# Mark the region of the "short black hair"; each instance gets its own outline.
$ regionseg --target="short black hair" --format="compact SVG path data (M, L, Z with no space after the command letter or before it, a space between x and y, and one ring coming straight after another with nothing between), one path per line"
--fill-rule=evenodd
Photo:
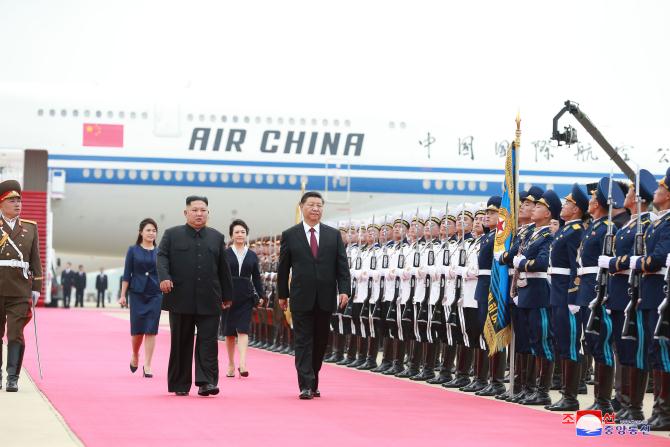
M208 207L208 200L206 196L191 195L186 198L186 205L189 206L192 202L197 201L203 201Z
M300 203L302 206L309 198L314 197L321 199L322 202L325 202L322 196L319 192L313 191L307 191L309 192L305 192L301 198Z
M229 229L229 235L232 239L233 231L235 226L240 226L244 228L246 231L248 235L249 233L249 229L248 225L242 220L240 219L236 219L230 224Z

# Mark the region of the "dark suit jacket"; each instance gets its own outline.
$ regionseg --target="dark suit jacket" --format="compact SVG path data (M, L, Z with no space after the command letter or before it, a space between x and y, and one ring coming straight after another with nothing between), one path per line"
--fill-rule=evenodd
M68 272L64 269L61 274L61 285L65 288L70 288L74 286L74 282L76 273L72 270Z
M333 312L337 310L337 293L350 295L350 277L345 247L338 229L320 223L318 258L314 260L305 232L302 222L282 233L279 264L278 269L278 298L290 298L290 307L292 311L304 312L313 310L317 304L321 310ZM291 274L291 283L289 289L289 274Z
M87 277L85 272L79 272L79 271L75 273L74 285L76 290L82 290L86 289Z
M96 278L96 290L103 291L107 290L108 286L108 282L107 275L99 274L98 274Z
M213 228L205 227L198 231L186 224L166 230L158 247L157 264L159 282L171 279L175 288L169 293L163 295L162 308L171 312L184 314L215 315L220 314L223 301L232 301L232 285L230 269L225 254L225 237Z
M264 297L263 285L260 276L259 260L255 252L248 250L242 262L241 270L233 247L229 247L226 251L227 258L231 271L233 282L233 301L237 302L252 301L255 306L256 300Z

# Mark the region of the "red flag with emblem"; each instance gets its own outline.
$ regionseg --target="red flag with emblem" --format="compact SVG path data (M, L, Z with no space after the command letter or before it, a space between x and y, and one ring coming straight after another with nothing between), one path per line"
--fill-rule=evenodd
M124 125L108 124L99 124L83 123L83 146L112 147L123 147Z

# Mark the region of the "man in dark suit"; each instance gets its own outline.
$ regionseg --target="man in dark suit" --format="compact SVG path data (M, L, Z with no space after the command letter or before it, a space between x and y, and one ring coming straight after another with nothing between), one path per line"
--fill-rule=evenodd
M96 278L96 284L97 298L96 307L101 307L99 306L105 307L105 293L108 287L108 281L107 276L104 272L103 268L101 268L99 273Z
M300 391L299 399L310 399L321 396L318 388L320 371L328 338L331 314L337 309L339 293L339 305L344 308L350 296L350 278L347 258L344 244L339 230L319 223L323 213L324 200L318 192L306 192L301 199L300 205L304 221L282 233L278 274L278 294L280 306L284 309L288 308L287 300L289 296L295 337L295 361ZM291 282L289 290L289 275L291 275Z
M70 308L71 294L72 288L74 284L75 274L71 267L72 267L70 262L68 262L65 269L61 274L61 284L63 291L63 308Z
M165 231L157 252L157 267L161 290L164 294L162 308L169 312L171 343L168 371L168 391L180 396L188 395L192 382L193 339L197 326L197 336L195 344L195 383L199 388L198 395L205 396L218 394L218 326L221 310L226 309L232 304L232 279L225 253L225 237L215 229L206 226L209 214L207 197L189 196L186 200L185 216L187 221L185 225L173 227Z
M74 278L75 294L75 307L84 307L83 303L84 293L86 288L86 284L87 280L83 265L79 265L79 269Z

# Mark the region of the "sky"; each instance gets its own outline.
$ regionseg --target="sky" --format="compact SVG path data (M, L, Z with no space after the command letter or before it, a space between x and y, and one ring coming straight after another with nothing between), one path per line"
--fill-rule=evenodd
M606 135L621 142L647 148L670 145L666 130L670 119L669 1L479 1L475 2L409 1L212 1L197 0L174 2L146 0L89 1L0 0L0 81L79 85L155 94L172 90L241 107L250 106L269 111L287 109L336 114L357 113L401 120L429 120L456 129L463 134L475 134L485 127L493 133L511 132L517 109L521 112L524 128L549 134L552 119L567 98L579 102Z

